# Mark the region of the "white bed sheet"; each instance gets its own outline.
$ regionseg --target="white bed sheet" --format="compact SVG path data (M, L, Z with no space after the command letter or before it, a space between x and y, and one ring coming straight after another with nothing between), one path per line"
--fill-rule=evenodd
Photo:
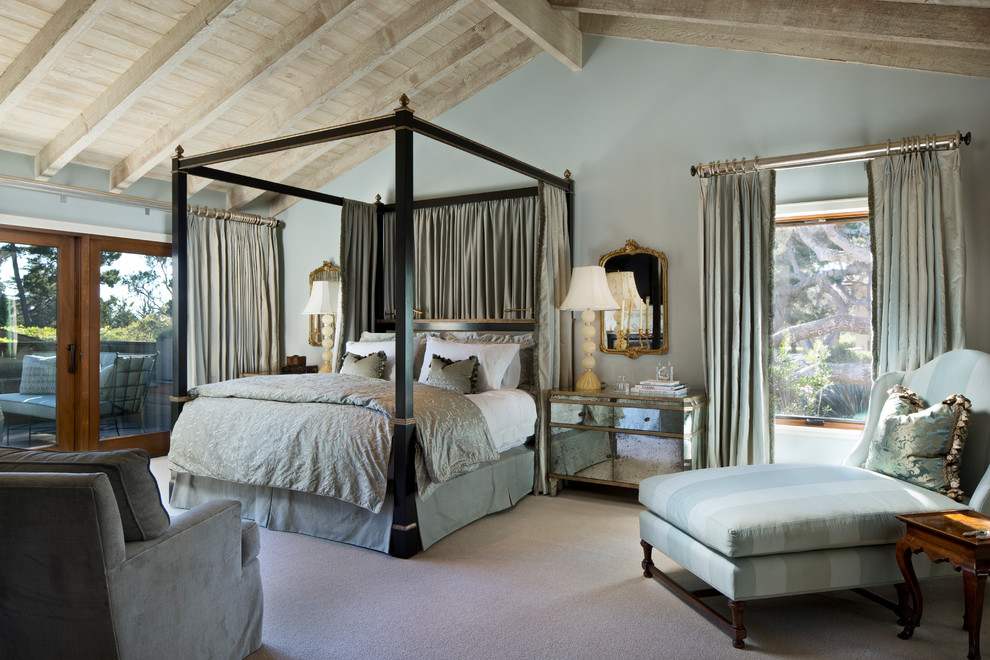
M487 422L497 451L501 453L509 449L523 444L529 436L534 435L537 416L537 408L534 398L525 391L517 389L496 389L466 396L478 406Z

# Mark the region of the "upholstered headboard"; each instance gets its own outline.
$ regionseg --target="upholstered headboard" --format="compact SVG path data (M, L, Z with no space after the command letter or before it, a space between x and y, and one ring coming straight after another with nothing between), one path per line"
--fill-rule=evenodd
M947 352L912 372L891 372L880 376L872 387L867 421L860 440L843 462L847 465L863 466L866 461L869 445L876 429L880 412L887 397L888 390L895 384L900 384L914 392L930 405L955 394L964 394L971 402L969 431L960 463L961 480L964 492L970 496L970 506L984 513L990 513L990 414L990 355L979 351L964 349Z

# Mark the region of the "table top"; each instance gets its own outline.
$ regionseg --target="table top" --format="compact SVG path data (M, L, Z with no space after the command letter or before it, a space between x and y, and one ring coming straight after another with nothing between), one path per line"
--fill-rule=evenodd
M917 528L956 540L981 546L990 545L990 517L973 510L949 510L943 511L896 515L896 518L905 522L908 526ZM988 538L981 538L970 536L964 536L964 532L983 531L988 532Z

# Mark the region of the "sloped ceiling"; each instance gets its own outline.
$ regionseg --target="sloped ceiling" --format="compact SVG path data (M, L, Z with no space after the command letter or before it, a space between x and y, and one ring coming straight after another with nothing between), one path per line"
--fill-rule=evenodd
M168 162L178 144L195 154L386 114L404 93L419 116L429 121L547 51L573 71L582 67L582 34L590 34L841 61L990 78L990 0L832 0L168 0L3 0L0 13L0 149L34 156L37 180L45 181L70 162L109 170L112 192L123 192L140 177L169 178ZM254 158L230 165L234 171L310 189L319 188L389 145L390 135L382 135ZM230 208L240 208L258 197L258 190L209 184L226 190ZM293 204L292 198L278 198L271 212L276 213ZM209 182L192 180L193 192Z

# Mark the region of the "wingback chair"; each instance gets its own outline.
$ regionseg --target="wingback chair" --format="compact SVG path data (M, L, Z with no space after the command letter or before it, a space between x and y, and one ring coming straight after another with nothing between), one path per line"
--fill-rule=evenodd
M75 454L0 448L0 658L126 660L169 658L214 660L243 658L260 647L263 603L259 561L259 534L255 522L241 521L238 502L219 500L204 504L170 522L144 451L132 450Z
M842 465L798 464L755 465L705 469L647 478L640 484L639 499L646 508L640 515L640 533L645 554L642 564L645 575L655 577L727 632L737 648L742 648L747 632L742 622L746 601L782 595L900 584L904 581L893 548L905 529L894 514L971 508L990 515L990 355L972 350L952 350L913 371L885 373L873 384L867 420L860 440ZM969 502L961 503L932 490L865 469L870 444L876 434L881 410L893 385L906 386L930 406L958 393L971 399L968 434L960 461L961 483ZM714 588L690 592L652 562L654 548ZM919 578L953 573L950 565L916 558L913 565ZM731 620L700 599L719 594L728 597ZM869 594L902 614L907 592L900 588L896 604Z

